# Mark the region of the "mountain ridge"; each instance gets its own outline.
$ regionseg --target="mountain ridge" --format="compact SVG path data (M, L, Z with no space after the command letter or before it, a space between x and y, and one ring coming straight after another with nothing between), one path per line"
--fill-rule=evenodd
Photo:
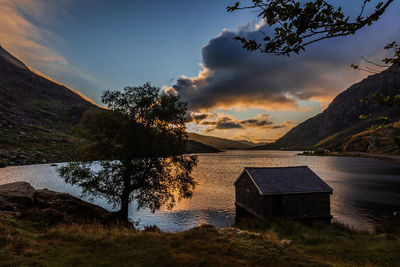
M0 45L0 166L32 164L50 162L70 161L74 159L76 147L83 141L69 133L71 127L79 122L82 115L88 110L102 108L89 98L79 92L59 83L31 68L11 54ZM221 150L193 140L189 140L187 146L188 153L215 153Z
M202 135L194 133L188 133L190 139L207 145L215 148L219 150L236 150L247 149L251 147L251 146L247 144L240 141L236 141L224 138Z
M100 108L89 102L79 93L63 85L48 79L44 76L32 71L28 66L11 54L0 45L0 164L13 165L39 163L69 160L73 159L75 147L80 140L69 134L70 127L78 123L84 111Z
M334 99L324 111L294 127L282 137L272 143L254 148L255 149L276 149L299 150L322 148L336 148L343 138L349 138L353 135L363 131L375 123L378 116L388 116L394 119L400 119L400 114L396 108L391 108L376 104L373 104L372 95L378 93L385 95L389 95L395 93L400 93L400 66L392 66L378 74L369 76L358 83L354 84L334 98ZM371 118L364 120L360 120L359 116L363 114L374 114ZM363 99L368 101L361 101Z

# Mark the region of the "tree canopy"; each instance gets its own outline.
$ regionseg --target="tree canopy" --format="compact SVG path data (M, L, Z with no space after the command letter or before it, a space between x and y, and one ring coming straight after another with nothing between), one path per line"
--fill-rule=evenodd
M359 13L355 16L350 16L345 13L344 8L329 3L323 0L309 0L305 1L289 0L248 0L246 5L241 5L240 0L231 6L226 7L228 12L246 9L254 10L258 17L262 18L270 31L262 31L264 36L262 40L251 39L241 36L235 38L242 42L243 47L249 50L258 50L264 53L271 53L279 55L289 55L303 51L305 47L311 44L325 39L354 34L361 29L377 21L385 12L394 1L392 0L380 1L376 4L372 11L366 12L371 4L371 0L362 0Z
M164 204L171 208L178 199L191 197L195 184L191 172L197 161L195 156L184 155L188 138L185 129L185 117L187 106L177 95L164 93L158 88L147 83L142 86L134 87L126 87L123 92L117 91L105 91L102 97L102 102L107 106L107 110L88 111L84 115L80 123L73 128L73 132L85 140L77 149L77 153L79 161L70 163L66 166L60 168L59 173L68 183L80 186L84 195L99 196L105 197L111 204L120 206L119 214L122 219L127 220L129 203L135 199L139 208L150 208L153 212Z

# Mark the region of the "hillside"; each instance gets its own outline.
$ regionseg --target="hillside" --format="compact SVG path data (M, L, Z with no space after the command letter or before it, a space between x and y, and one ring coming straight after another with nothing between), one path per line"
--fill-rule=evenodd
M380 93L384 95L400 94L400 68L395 65L382 72L368 77L360 82L355 84L337 96L323 112L305 121L292 129L282 137L273 143L257 147L257 149L279 149L298 150L319 148L331 148L336 149L342 144L354 135L366 130L372 125L376 124L376 118L379 116L388 116L396 120L400 119L400 113L398 109L394 108L390 108L377 104L373 104L372 95L376 93ZM375 114L371 118L364 120L358 119L361 114ZM360 99L366 99L368 103L362 103Z
M75 91L35 73L31 69L0 46L0 166L9 165L17 165L67 161L73 159L74 151L80 140L70 134L71 127L78 123L83 113L90 109L100 108ZM220 152L216 148L191 140L188 143L188 153L205 153Z
M219 150L237 150L246 149L250 147L252 147L251 146L245 143L243 143L239 141L235 141L223 138L221 138L210 136L201 135L194 133L189 133L189 137L190 139L215 148Z
M69 135L70 127L79 122L83 113L90 109L97 109L97 106L89 102L77 93L66 87L49 80L33 72L22 62L13 56L0 46L0 163L10 165L68 160L72 158L77 139Z
M193 140L189 140L187 144L187 153L216 153L220 152L220 150L216 148L210 146Z
M392 125L388 125L384 128L372 130L368 130L354 135L349 138L346 138L342 144L339 143L337 146L341 151L346 152L365 152L369 153L392 154L400 154L400 123L396 123Z

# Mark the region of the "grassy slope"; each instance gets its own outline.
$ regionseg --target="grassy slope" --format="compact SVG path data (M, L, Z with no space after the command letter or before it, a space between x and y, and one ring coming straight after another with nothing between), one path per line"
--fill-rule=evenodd
M1 215L0 221L0 265L8 266L23 265L54 266L200 266L332 266L397 266L400 261L400 235L383 233L375 234L353 232L337 225L316 224L313 227L290 221L254 221L238 225L241 231L236 228L229 228L218 230L209 226L205 226L178 233L147 232L115 226L107 228L97 224L63 224L47 228L40 224L18 219L9 215ZM283 237L293 240L292 245L282 244Z
M73 125L77 124L85 111L99 107L87 101L85 97L62 85L54 82L32 71L21 62L6 51L0 45L0 165L17 165L70 160L73 159L74 149L78 143L77 139L71 136L70 129Z
M362 131L355 134L350 134L351 128L338 133L327 138L318 143L315 147L321 147L334 148L335 150L347 152L368 152L372 153L393 154L400 154L400 147L399 143L400 137L400 122L398 122L386 126L382 129L370 130ZM372 141L375 145L373 151L369 151L369 145ZM371 140L372 137L375 141Z
M17 163L22 164L36 164L46 162L61 162L71 160L74 156L74 151L79 143L79 141L76 137L58 130L50 129L46 129L39 126L29 126L16 129L11 129L3 132L0 136L0 143L3 143L0 147L0 164L11 165L14 160L12 159L13 155L18 157Z

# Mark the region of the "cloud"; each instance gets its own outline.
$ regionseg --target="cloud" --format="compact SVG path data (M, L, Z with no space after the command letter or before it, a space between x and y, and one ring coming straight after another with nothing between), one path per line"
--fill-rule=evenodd
M282 125L286 126L287 127L291 128L295 127L298 123L293 121L286 121L288 120L284 121Z
M216 116L215 114L207 113L199 113L191 112L193 113L188 113L187 116L186 121L187 123L192 122L198 123L206 119L211 117L215 117Z
M188 116L192 119L188 121L194 123L198 126L207 126L206 131L209 132L217 130L240 129L246 129L250 128L255 129L278 129L287 127L291 127L291 122L285 122L281 124L275 124L272 117L267 114L258 114L256 117L248 119L240 120L231 115L227 115L222 113L217 114L209 113L192 113Z
M101 84L98 80L83 72L69 63L67 59L60 53L53 48L52 44L64 42L62 38L42 26L37 26L54 22L59 16L64 17L69 16L66 10L70 1L64 0L15 0L11 1L7 0L0 0L0 44L7 50L39 73L44 73L44 76L49 76L58 81L64 83L70 81L69 85L73 87L84 88L96 88Z
M241 121L241 124L248 127L268 127L274 123L271 121L270 120L270 116L266 114L260 114L255 118L244 120Z
M288 57L284 57L247 51L242 48L240 42L232 39L237 35L246 36L250 39L260 38L260 33L256 31L248 31L234 32L225 30L203 47L201 69L197 77L180 77L172 88L188 103L191 110L204 112L218 108L261 108L268 111L275 110L294 110L299 109L299 101L319 101L323 107L338 94L352 84L367 76L368 74L350 69L350 63L359 63L361 56L374 57L381 51L385 43L398 36L398 32L386 30L382 30L386 22L375 25L358 34L341 39L333 39L321 42L309 47L305 53ZM261 21L256 28L264 27ZM399 27L392 27L398 29L400 26L400 22L396 22Z
M200 124L207 125L215 125L215 127L213 128L208 128L211 129L239 129L244 128L240 121L235 121L228 117L223 117L218 120L214 122L203 122Z
M261 18L259 22L255 24L255 28L256 30L260 30L262 28L267 24L267 20L265 18Z

